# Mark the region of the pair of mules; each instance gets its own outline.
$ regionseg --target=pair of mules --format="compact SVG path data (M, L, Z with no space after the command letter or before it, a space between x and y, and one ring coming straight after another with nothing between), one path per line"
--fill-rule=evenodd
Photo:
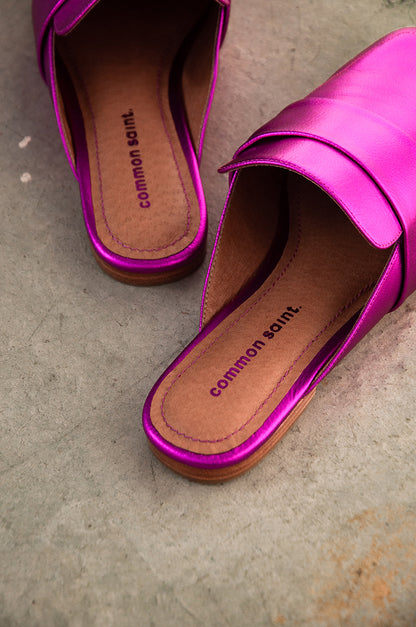
M340 360L386 313L399 306L416 288L416 64L416 29L408 28L390 34L359 55L306 98L291 105L255 133L221 170L230 174L230 187L204 288L200 332L155 384L144 405L144 427L154 453L171 469L201 481L222 481L242 473L264 456L293 423L311 399L318 384ZM87 231L99 265L116 279L135 284L160 283L182 277L198 266L205 252L207 216L199 169L203 139L214 90L220 49L230 12L227 0L163 0L157 4L126 0L33 0L33 13L41 71L51 90L61 136L79 186Z

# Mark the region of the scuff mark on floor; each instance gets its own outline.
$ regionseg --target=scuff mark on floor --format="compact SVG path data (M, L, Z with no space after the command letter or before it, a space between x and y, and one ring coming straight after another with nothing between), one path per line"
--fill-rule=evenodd
M324 624L330 626L334 625L351 626L359 624L373 625L379 627L394 625L406 625L406 612L416 612L416 600L414 607L403 607L403 599L414 598L412 593L416 586L416 546L414 542L416 535L416 513L404 507L390 507L383 510L371 509L365 510L351 517L333 540L332 546L323 547L325 568L314 581L312 590L316 605L314 616Z
M25 136L18 144L19 148L23 149L26 148L31 141L32 138L29 136Z
M30 173L26 172L24 172L20 177L21 182L25 184L26 184L32 180L32 177Z

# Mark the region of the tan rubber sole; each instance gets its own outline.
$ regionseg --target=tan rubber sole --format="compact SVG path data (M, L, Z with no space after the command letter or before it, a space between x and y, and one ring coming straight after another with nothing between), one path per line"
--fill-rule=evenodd
M196 270L202 263L205 257L205 246L195 255L190 259L188 263L166 271L151 273L134 273L120 270L103 260L92 247L93 254L98 264L102 270L113 278L124 283L139 286L149 286L162 284L176 281L187 276Z
M176 461L160 451L152 443L148 443L155 456L166 466L171 470L191 480L203 483L217 483L227 481L237 477L248 471L265 457L284 435L301 415L315 395L316 387L310 393L301 400L269 439L247 459L231 466L215 469L206 469L194 467Z

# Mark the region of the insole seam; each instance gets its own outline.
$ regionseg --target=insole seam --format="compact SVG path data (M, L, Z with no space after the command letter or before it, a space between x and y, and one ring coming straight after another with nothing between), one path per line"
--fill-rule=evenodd
M232 219L230 212L226 212L216 244L214 246L215 254L209 272L208 281L205 290L204 304L201 327L203 328L206 324L208 307L210 302L210 293L212 289L211 285L215 275L217 266L217 262L222 253L223 248L226 243L224 243L225 234L224 234L227 228L227 221ZM226 199L226 206L230 206L234 203L233 198L236 188L236 180L230 189L230 190ZM301 228L299 216L299 209L297 215L299 234L298 232L299 241L296 246L296 248L299 246L301 233Z
M177 435L192 441L204 444L217 444L228 440L243 430L256 418L256 430L262 416L261 411L285 382L284 389L274 403L277 407L281 399L295 382L316 353L311 354L312 346L324 347L329 339L334 336L333 328L339 326L339 319L349 318L362 309L368 297L367 293L374 288L379 270L375 267L369 276L369 268L363 272L352 272L345 281L344 289L345 253L349 257L355 249L357 255L365 251L368 255L368 244L364 244L365 240L358 236L356 228L348 222L350 230L342 231L341 211L333 213L333 202L315 215L315 203L319 196L310 200L311 204L305 215L305 225L302 218L305 208L301 207L302 192L296 189L292 199L293 203L291 225L286 250L272 274L260 288L258 294L253 294L246 303L241 306L241 311L235 309L224 329L214 329L212 334L219 334L212 339L207 336L199 349L199 353L192 360L192 352L189 357L191 363L179 364L177 374L173 372L171 382L167 381L165 392L161 390L160 415L166 427ZM168 402L169 395L175 387L183 376L193 368L194 374L189 375L191 381L196 378L197 363L206 355L207 363L215 369L225 356L232 357L229 351L235 344L235 340L258 324L271 302L276 304L276 298L280 301L289 286L295 287L304 280L308 281L307 267L313 273L313 277L317 277L315 269L322 263L323 270L320 274L321 298L327 294L332 307L318 307L316 311L318 315L312 327L309 322L305 328L307 334L299 336L292 346L288 345L281 365L269 371L266 378L262 377L265 385L257 398L252 396L248 385L247 393L250 399L250 411L246 412L244 404L237 405L232 417L231 423L227 433L226 413L227 407L223 406L218 424L220 433L201 433L199 438L192 435L196 428L191 424L187 427L174 419L170 421L169 412L175 414L178 400L175 400L175 406ZM338 260L333 267L333 260L328 242L333 240L335 233L341 234L343 245L339 247ZM339 288L332 292L332 279ZM261 368L269 368L263 358ZM327 213L330 209L332 219L328 222ZM219 346L216 352L211 349L218 342ZM294 370L295 365L302 359L301 365ZM316 251L326 251L321 253L316 258ZM358 241L362 242L357 249ZM367 257L356 257L363 260ZM365 262L362 267L368 268ZM203 348L205 340L208 344ZM247 419L247 414L253 414ZM282 283L282 290L278 287ZM317 295L315 291L309 293ZM219 381L218 386L223 389ZM337 215L341 216L334 220Z
M242 319L247 314L275 287L278 282L286 273L296 257L299 251L302 232L299 215L299 211L296 211L297 237L294 252L284 268L269 287L259 296L257 300L236 319L217 337L208 346L178 377L178 378L210 348L218 340L222 337ZM213 269L215 266L211 267L211 274Z
M161 84L162 74L170 51L167 47L165 52L161 57L157 77L157 97L159 105L159 111L165 135L168 141L180 183L186 200L187 214L187 219L185 231L170 243L154 248L139 248L133 247L124 242L113 233L110 227L106 213L105 208L103 189L103 183L99 156L100 152L98 138L96 119L92 105L90 95L77 65L68 53L66 53L66 59L70 61L70 67L76 79L79 86L84 94L92 124L94 133L95 153L99 184L100 196L101 210L105 226L112 240L124 248L133 252L156 252L167 249L174 246L188 235L191 227L191 204L179 166L172 141L167 127L166 120L161 93L162 88Z
M214 249L215 253L211 266L208 271L209 273L208 277L208 281L205 290L205 300L202 319L202 325L205 325L206 321L207 303L209 299L210 295L211 284L215 273L218 259L223 246L224 233L226 226L226 220L230 218L228 213L226 213L217 241L214 245ZM231 204L233 195L235 190L235 186L233 186L231 194L229 191L226 200L226 206L229 206Z
M219 50L221 45L220 38L218 37L218 33L220 26L220 12L217 19L215 31L216 35L216 45L213 46L211 57L210 67L211 67L209 87L205 98L205 102L203 110L204 114L200 122L198 135L195 139L195 145L198 161L200 161L202 156L203 140L208 121L207 112L208 111L213 99L213 84L216 79L215 77L218 71Z
M172 382L165 393L162 399L160 408L163 419L167 426L172 430L176 432L178 431L168 423L164 411L164 406L167 396L181 376L191 368L210 348L236 325L244 317L258 305L261 301L277 284L281 278L285 275L295 259L299 251L302 233L299 210L296 210L296 240L295 249L286 265L273 282L244 312L229 325L225 328L223 332L214 339L188 366L181 372L177 376ZM178 434L187 437L191 437L184 434Z
M280 379L268 396L263 400L256 410L245 423L231 433L221 438L212 440L196 438L181 432L168 423L163 410L163 406L167 395L173 385L173 383L169 388L162 399L161 412L164 422L168 428L175 432L176 434L192 441L207 444L214 444L226 441L244 429L257 415L276 392L297 363L313 345L330 327L338 318L342 314L346 312L365 292L374 288L375 281L361 290L345 305L334 316L320 331L306 346L296 358ZM196 362L203 353L202 353L174 380L174 384L181 375L192 365Z

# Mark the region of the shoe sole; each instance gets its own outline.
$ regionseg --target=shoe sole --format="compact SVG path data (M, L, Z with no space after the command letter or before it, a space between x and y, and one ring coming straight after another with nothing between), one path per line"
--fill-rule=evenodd
M171 470L191 480L202 483L208 483L213 484L227 481L237 477L243 474L249 470L263 459L279 441L301 415L315 395L316 389L314 389L299 402L285 420L268 440L247 459L234 465L220 468L203 468L193 467L174 460L160 451L149 441L150 448L154 455L166 466Z
M92 249L95 259L102 270L113 278L121 282L132 285L141 286L149 286L162 284L176 281L187 276L196 270L202 263L205 257L205 246L188 260L188 262L168 270L144 273L136 273L124 271L117 268L102 259L95 250L93 246Z

